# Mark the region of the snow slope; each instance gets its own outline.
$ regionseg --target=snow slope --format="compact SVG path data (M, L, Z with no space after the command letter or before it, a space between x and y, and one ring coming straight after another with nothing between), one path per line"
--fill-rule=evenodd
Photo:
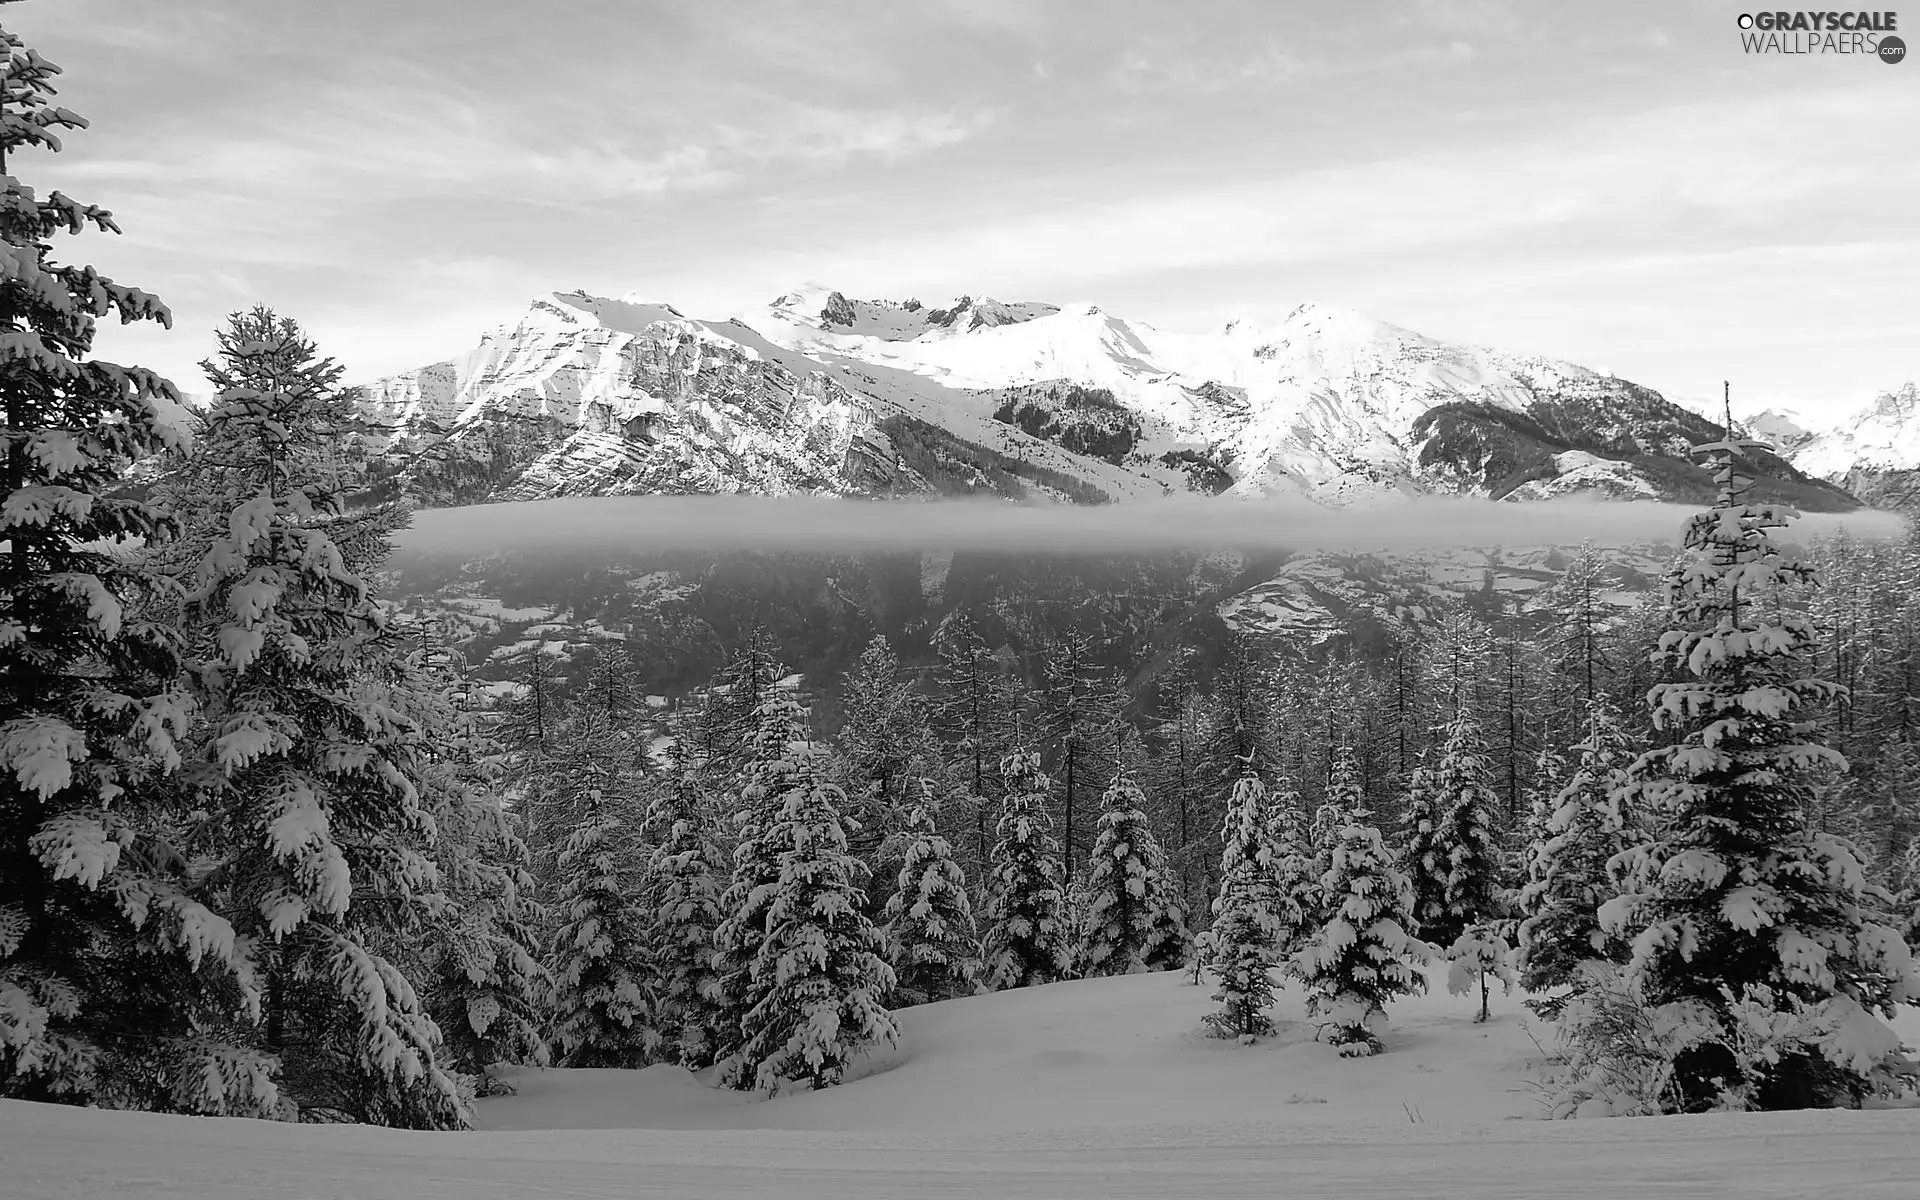
M1427 1200L1558 1197L1909 1197L1920 1109L1542 1122L1528 1086L1535 1050L1516 1000L1496 997L1494 1021L1475 1027L1467 1000L1442 994L1397 1004L1383 1056L1341 1061L1300 1025L1297 997L1282 993L1280 1038L1246 1049L1198 1034L1209 991L1165 974L1062 984L908 1010L905 1045L876 1063L877 1073L827 1092L766 1102L715 1091L679 1070L523 1072L519 1095L482 1101L480 1134L429 1134L96 1112L0 1101L0 1199L66 1200L125 1194L164 1200L344 1198L731 1196L833 1197L966 1196L1405 1196ZM1900 1023L1911 1041L1920 1023Z

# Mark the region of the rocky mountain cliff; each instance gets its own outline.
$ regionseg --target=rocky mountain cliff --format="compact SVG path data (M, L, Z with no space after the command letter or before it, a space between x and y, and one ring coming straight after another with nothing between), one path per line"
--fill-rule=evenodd
M1205 334L1174 334L1097 309L964 296L937 302L852 300L837 292L812 287L784 294L760 311L726 321L693 320L666 303L559 293L537 300L515 325L487 334L469 355L374 382L363 389L366 447L401 486L429 505L588 494L760 492L864 496L979 493L1101 503L1187 490L1244 495L1292 494L1335 506L1438 492L1518 501L1573 492L1693 501L1711 494L1706 474L1685 458L1687 446L1714 437L1717 426L1644 387L1564 362L1447 344L1344 310L1304 304L1272 328L1237 321ZM1773 460L1761 465L1762 491L1819 510L1856 506L1844 489Z

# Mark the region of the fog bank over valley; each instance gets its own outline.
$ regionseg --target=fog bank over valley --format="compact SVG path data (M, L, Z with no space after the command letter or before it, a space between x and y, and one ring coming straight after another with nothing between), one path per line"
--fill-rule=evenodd
M1520 504L1428 497L1385 505L1339 510L1295 502L1188 499L1094 506L1013 504L990 501L863 501L816 497L703 496L572 497L568 498L420 510L398 544L410 553L475 555L527 549L637 551L678 550L873 553L962 550L1054 554L1107 554L1188 549L1402 551L1439 546L1638 545L1677 543L1696 506L1566 499ZM1794 541L1844 530L1859 538L1897 537L1901 521L1891 513L1863 510L1846 514L1808 513L1790 523Z

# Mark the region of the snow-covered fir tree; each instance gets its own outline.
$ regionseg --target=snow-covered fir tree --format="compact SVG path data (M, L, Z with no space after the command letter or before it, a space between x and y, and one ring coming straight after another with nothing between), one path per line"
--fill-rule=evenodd
M983 916L986 932L984 939L982 985L992 991L1051 983L1068 974L1071 957L1057 843L1052 836L1046 803L1052 784L1032 752L1017 752L1004 759L999 768L1006 787L993 858L994 871Z
M1309 831L1303 826L1301 801L1297 787L1290 778L1282 776L1267 800L1264 822L1266 832L1269 874L1274 890L1278 932L1277 949L1280 961L1286 961L1316 926L1322 907L1319 877L1316 873Z
M423 621L409 621L407 643L417 647L386 666L393 700L422 731L428 761L417 783L436 830L432 853L441 877L440 900L413 929L395 962L421 982L430 1012L443 1034L453 1065L486 1095L502 1086L490 1069L498 1063L546 1063L545 1002L548 981L538 959L546 910L537 902L518 815L503 802L503 752L471 708L473 680L464 656L427 631Z
M1317 1021L1322 1037L1346 1056L1364 1056L1379 1052L1386 1023L1385 1007L1392 999L1424 990L1426 978L1416 965L1424 952L1409 931L1413 890L1405 874L1395 866L1378 829L1369 824L1365 811L1350 811L1330 850L1330 867L1321 882L1327 916L1322 925L1294 957L1290 967L1306 988L1309 1015Z
M1619 892L1607 866L1617 856L1646 839L1639 818L1623 805L1627 768L1635 755L1609 699L1601 695L1588 706L1585 738L1571 749L1576 756L1571 774L1550 802L1539 838L1526 848L1526 881L1515 899L1519 917L1517 970L1524 988L1536 994L1535 1009L1549 1015L1558 1012L1566 996L1555 994L1579 982L1578 964L1589 959L1624 961L1627 947L1599 929L1598 910Z
M1572 768L1567 758L1567 748L1547 742L1535 757L1528 790L1526 814L1512 841L1518 852L1509 857L1510 875L1514 876L1512 886L1516 892L1528 882L1528 871L1534 848L1546 841L1550 835L1548 826L1559 805L1558 797L1569 779Z
M849 811L844 815L853 852L871 868L878 893L869 897L869 911L876 915L886 901L886 888L900 868L892 854L904 845L895 835L903 829L912 789L927 772L939 770L940 759L928 725L924 702L884 636L875 636L862 651L842 680L843 723L834 744L834 776L849 797Z
M1607 565L1599 549L1589 540L1578 547L1544 601L1554 620L1548 638L1548 657L1554 698L1574 712L1581 712L1602 696L1613 662L1608 650L1609 634L1605 596Z
M981 966L980 946L963 872L953 858L951 846L935 827L931 781L922 779L916 782L917 798L907 816L896 889L884 907L886 941L897 979L894 1003L901 1007L967 995L975 991Z
M885 810L905 804L909 790L934 758L924 703L884 635L876 635L863 649L842 680L843 721L835 742L849 796Z
M464 1075L478 1079L483 1092L495 1087L489 1069L499 1063L546 1064L545 1007L549 981L538 958L545 911L534 900L535 887L515 815L506 810L497 787L499 776L483 757L434 756L419 782L437 832L432 851L440 872L443 902L413 938L431 1014L442 1031L452 1063ZM431 675L407 677L402 696L420 703L412 712L432 746L454 742L455 716L444 694L436 694ZM469 740L462 749L484 751L485 744Z
M1363 812L1367 807L1366 794L1361 779L1357 755L1352 744L1341 743L1334 748L1331 755L1327 781L1322 800L1323 806L1340 813Z
M1440 911L1416 914L1419 935L1445 949L1469 927L1493 920L1504 914L1503 877L1506 870L1496 826L1496 800L1491 784L1488 759L1477 721L1465 709L1447 723L1431 777L1436 809L1444 814L1436 841L1445 867Z
M790 799L819 783L821 765L816 747L807 739L807 712L792 691L772 686L778 669L770 656L755 669L759 699L754 726L744 742L747 758L732 808L738 831L728 884L720 900L721 924L715 929L715 1057L735 1055L749 1033L745 1023L753 1002L751 973L766 932L767 897L782 877L780 855L786 847L766 836L777 827Z
M1281 960L1283 930L1279 916L1281 898L1271 866L1276 858L1269 834L1266 787L1251 762L1229 796L1222 838L1221 888L1213 903L1209 964L1219 984L1213 998L1222 1007L1203 1018L1218 1036L1237 1039L1251 1038L1272 1032L1273 1024L1266 1010L1274 1003L1272 970Z
M55 192L43 199L24 183L15 156L31 148L59 152L63 133L87 122L53 102L55 67L9 30L0 30L0 52L11 61L0 84L0 239L5 249L0 304L6 350L0 372L0 823L0 1096L213 1114L274 1115L281 1110L272 1059L224 1028L259 1015L263 988L243 943L189 868L183 825L192 807L164 779L178 761L192 706L180 684L180 645L173 629L144 615L141 602L161 584L124 550L126 538L161 543L175 530L162 509L120 491L123 472L137 459L180 446L161 414L180 400L172 385L153 372L89 358L99 318L172 323L167 308L148 293L50 259L54 233L119 232L108 212Z
M444 886L434 856L435 822L420 785L431 756L430 737L397 700L386 665L398 654L397 640L330 534L339 528L364 537L367 527L346 511L345 478L332 458L340 431L339 369L290 320L256 307L219 330L219 355L202 367L218 389L192 453L215 470L196 473L206 483L189 511L213 516L182 613L200 659L194 669L205 715L198 760L186 777L202 810L193 844L235 927L255 948L256 970L266 983L264 1049L280 1059L284 1093L306 1114L418 1127L458 1126L467 1120L467 1105L441 1053L442 1035L398 960L411 956L422 918Z
M1600 911L1601 928L1631 942L1626 980L1649 1005L1685 1008L1718 1030L1717 1036L1684 1052L1673 1064L1677 1108L1702 1109L1729 1092L1760 1108L1830 1105L1855 1099L1881 1080L1900 1044L1885 1023L1897 1005L1920 998L1920 975L1899 933L1873 918L1880 904L1851 842L1807 828L1805 809L1814 772L1844 765L1814 732L1813 716L1838 689L1808 670L1817 631L1796 602L1810 583L1810 569L1790 559L1770 536L1796 515L1780 505L1746 502L1739 458L1749 445L1724 441L1695 449L1713 455L1720 497L1686 526L1685 554L1666 580L1675 627L1661 636L1657 653L1679 676L1654 687L1648 698L1656 728L1681 735L1677 744L1658 746L1632 764L1630 802L1664 817L1657 838L1617 859L1627 890ZM1740 1062L1734 1054L1736 1006L1757 1003L1777 1013L1808 1006L1828 1034L1782 1049L1774 1062Z
M649 967L653 932L644 888L647 853L629 809L592 790L582 800L583 813L568 834L556 858L558 889L553 901L556 923L549 949L550 998L556 1063L575 1067L638 1067L653 1061L660 1046Z
M1327 872L1332 869L1334 852L1341 840L1341 832L1354 818L1354 814L1368 811L1359 777L1357 758L1352 747L1344 744L1333 748L1326 788L1310 824L1305 848L1309 854L1309 870L1313 890L1318 891ZM1312 915L1312 923L1316 928L1325 918L1333 900L1321 894L1320 906Z
M745 631L733 655L721 669L702 713L701 732L703 760L711 765L744 752L751 759L755 753L750 744L762 723L762 706L785 675L771 636L764 626L755 623Z
M1185 962L1189 942L1184 909L1164 851L1149 826L1144 809L1145 797L1130 774L1116 776L1104 794L1084 884L1082 939L1076 958L1080 974L1090 977L1176 969Z
M1441 923L1445 918L1447 880L1450 866L1443 843L1447 812L1429 766L1422 761L1409 776L1404 802L1403 835L1399 855L1399 863L1412 888L1411 914L1417 926Z
M714 934L721 922L722 858L709 828L697 775L682 761L655 793L646 825L655 839L646 873L646 889L651 912L649 933L655 1010L653 1024L663 1037L663 1050L689 1069L700 1069L713 1063L721 993Z
M837 808L845 796L836 786L803 774L783 795L782 806L756 838L761 853L777 863L778 878L750 893L742 910L727 918L730 924L761 929L745 979L740 1045L722 1064L722 1078L729 1086L775 1094L826 1087L840 1082L853 1057L864 1048L895 1043L899 1030L884 1005L897 980L885 960L885 938L863 912L865 867L850 854Z
M1500 924L1492 922L1473 924L1463 931L1447 949L1449 992L1456 995L1470 994L1477 985L1480 1001L1475 1023L1485 1023L1490 1017L1489 998L1489 979L1498 980L1509 994L1515 983L1513 964L1514 952Z

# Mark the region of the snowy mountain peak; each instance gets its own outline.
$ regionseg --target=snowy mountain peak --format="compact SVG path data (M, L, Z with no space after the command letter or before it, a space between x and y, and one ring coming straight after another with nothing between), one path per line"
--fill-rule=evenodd
M392 431L391 453L410 456L421 494L435 498L652 491L987 492L1100 501L1191 490L1247 496L1286 494L1342 506L1435 492L1519 499L1574 490L1627 496L1683 494L1686 447L1716 431L1647 389L1565 362L1443 343L1343 307L1303 303L1272 327L1239 318L1209 332L1176 333L1119 317L1094 304L1057 305L966 295L940 301L863 299L811 282L729 322L695 321L661 300L558 292L536 299L518 323L486 337L469 356L371 384L363 402L370 426ZM1846 494L1831 488L1797 501L1845 508ZM1887 408L1887 422L1920 409L1910 397Z
M776 297L766 309L780 323L823 333L886 341L908 341L948 337L1027 321L1059 311L1056 305L1034 302L1007 303L984 295L964 294L944 299L852 299L841 291L814 284L807 284Z
M1872 404L1870 411L1872 419L1910 421L1920 409L1920 386L1913 380L1909 380L1894 391L1881 394Z
M1920 387L1911 379L1897 389L1879 394L1852 414L1824 428L1804 429L1795 442L1787 443L1796 466L1817 476L1874 491L1882 476L1920 471ZM1903 480L1896 498L1904 500L1907 488ZM1757 429L1756 422L1773 414L1764 413L1748 422Z

